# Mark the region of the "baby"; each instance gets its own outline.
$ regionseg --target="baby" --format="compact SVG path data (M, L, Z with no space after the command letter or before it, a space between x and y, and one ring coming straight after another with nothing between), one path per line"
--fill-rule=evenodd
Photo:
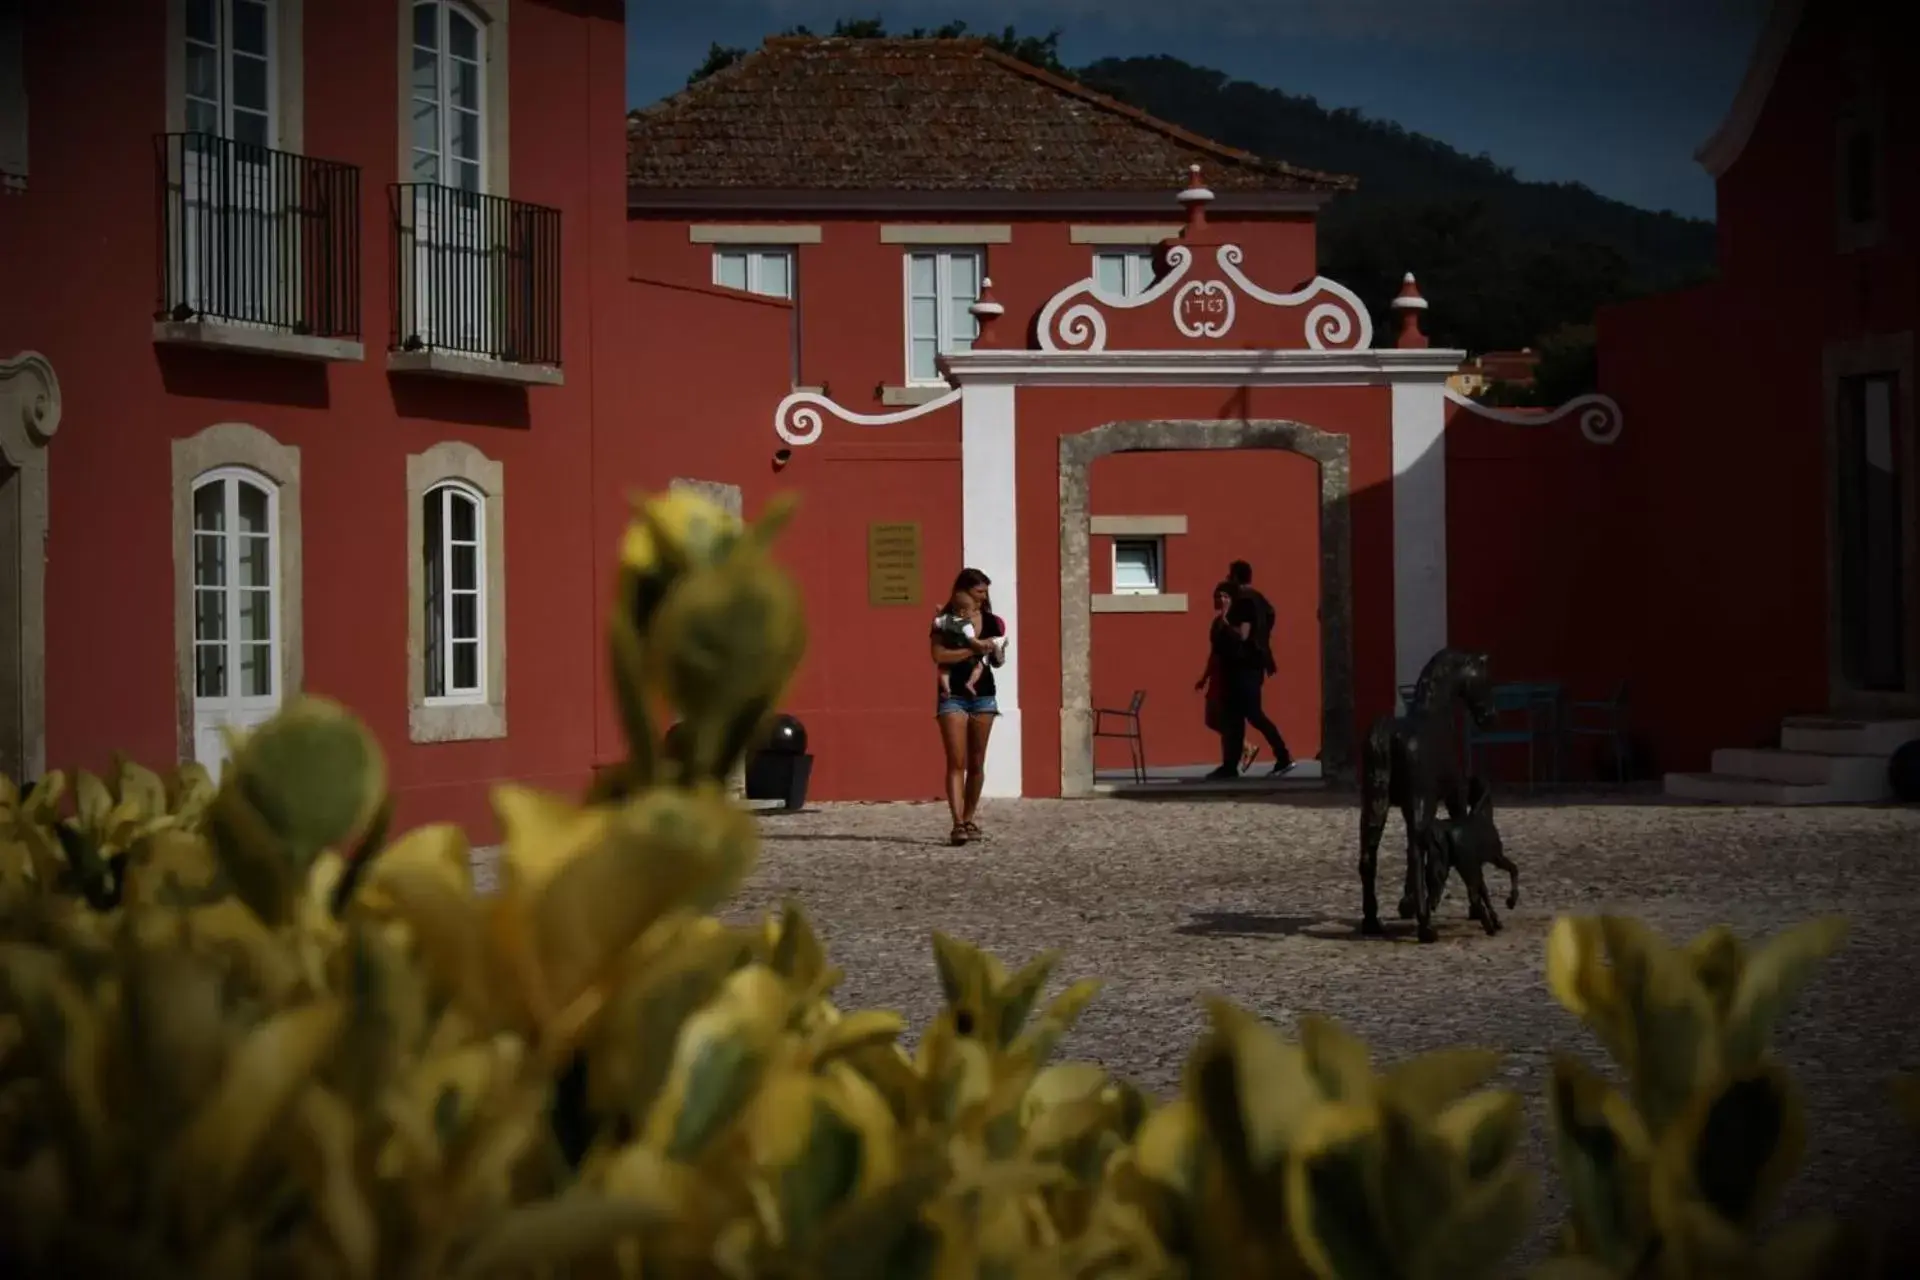
M977 696L977 686L984 663L978 655L939 669L938 682L939 694L944 697L954 697L953 680L956 675L962 677L961 684L965 696L971 698ZM962 616L948 612L935 617L934 627L942 636L942 643L952 649L969 649L977 634L975 624Z

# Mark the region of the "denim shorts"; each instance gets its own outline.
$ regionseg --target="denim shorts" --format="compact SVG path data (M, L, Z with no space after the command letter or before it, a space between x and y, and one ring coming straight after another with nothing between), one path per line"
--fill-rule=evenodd
M973 697L947 695L939 697L936 708L936 717L960 713L969 716L992 716L998 714L997 702L995 696Z

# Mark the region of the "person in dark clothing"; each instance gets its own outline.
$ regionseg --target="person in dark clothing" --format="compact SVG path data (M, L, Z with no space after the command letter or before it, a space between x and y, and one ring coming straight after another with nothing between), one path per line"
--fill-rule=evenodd
M1225 619L1230 643L1221 651L1225 691L1221 732L1223 764L1208 777L1218 780L1240 776L1248 724L1263 736L1274 756L1273 776L1283 775L1293 768L1295 762L1279 730L1266 715L1262 707L1262 687L1267 676L1277 671L1270 646L1275 617L1271 604L1252 585L1252 570L1247 561L1235 560L1229 567L1227 579L1236 592Z

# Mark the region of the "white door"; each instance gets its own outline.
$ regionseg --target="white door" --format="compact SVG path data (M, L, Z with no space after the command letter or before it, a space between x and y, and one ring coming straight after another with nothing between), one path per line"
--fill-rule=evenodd
M291 211L297 204L298 173L288 157L275 155L279 144L274 49L276 38L274 0L186 0L184 63L187 137L181 140L177 245L174 254L180 296L169 300L197 313L237 322L288 325L299 319L297 243Z
M280 545L276 486L257 473L239 468L224 468L207 473L196 482L193 498L194 755L217 779L227 754L222 728L248 729L275 714L283 697L280 678Z
M426 346L490 355L501 345L489 322L496 292L493 249L507 242L509 227L492 225L505 217L504 202L485 197L485 30L474 13L452 0L419 0L414 4L411 61L411 164L415 332Z

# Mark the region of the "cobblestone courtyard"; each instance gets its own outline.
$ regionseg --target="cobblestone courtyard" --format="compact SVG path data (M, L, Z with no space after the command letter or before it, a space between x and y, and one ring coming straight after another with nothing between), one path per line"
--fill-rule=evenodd
M1920 972L1920 808L1789 810L1694 808L1650 802L1510 805L1499 815L1508 849L1521 866L1522 902L1495 939L1467 920L1457 881L1441 908L1441 942L1421 948L1397 921L1386 940L1357 938L1356 812L1349 800L1325 796L1304 804L1094 801L989 803L980 817L988 839L961 849L947 846L945 809L927 805L848 805L764 818L762 864L727 914L747 918L797 896L821 928L832 956L849 974L837 997L844 1007L894 1007L919 1026L939 1003L928 934L943 927L1017 964L1048 945L1065 953L1054 982L1095 975L1109 982L1063 1050L1168 1093L1203 1022L1198 996L1218 991L1286 1028L1299 1012L1331 1012L1389 1059L1450 1043L1476 1043L1506 1050L1509 1082L1528 1096L1534 1115L1533 1163L1549 1175L1541 1093L1551 1050L1597 1053L1586 1031L1552 1002L1541 974L1545 935L1555 913L1608 911L1636 915L1675 939L1724 921L1752 940L1819 912L1843 912L1851 923L1850 939L1781 1029L1780 1048L1806 1092L1812 1113L1807 1161L1786 1208L1912 1206L1920 1192L1920 1139L1894 1123L1884 1081L1895 1068L1920 1066L1914 975ZM1382 848L1382 896L1390 914L1404 865L1397 816ZM1538 1237L1560 1210L1547 1175Z

